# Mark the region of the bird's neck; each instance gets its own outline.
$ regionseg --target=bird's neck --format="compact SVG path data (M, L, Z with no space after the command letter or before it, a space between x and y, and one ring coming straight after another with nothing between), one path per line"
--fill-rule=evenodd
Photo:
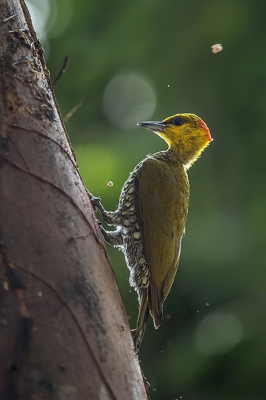
M205 143L200 144L197 142L190 141L189 144L186 142L180 141L173 146L169 146L168 152L171 154L171 158L174 159L178 160L184 166L187 171L200 156L206 145Z
M180 158L177 152L172 149L169 148L169 149L165 151L161 151L156 153L151 156L154 157L167 163L172 163L175 165L179 165L183 169L187 169L185 165L181 159Z

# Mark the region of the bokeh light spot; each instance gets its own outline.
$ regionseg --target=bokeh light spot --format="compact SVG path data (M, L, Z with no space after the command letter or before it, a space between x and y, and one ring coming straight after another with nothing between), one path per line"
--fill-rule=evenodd
M58 0L55 2L51 2L51 7L53 4L53 9L51 13L51 18L52 16L53 23L49 24L48 25L47 29L49 38L55 37L62 34L68 27L71 21L73 14L73 8L72 1L70 0Z
M150 118L154 111L156 106L156 96L153 88L146 78L135 73L122 73L112 78L106 87L103 97L103 104L105 115L112 124L120 129L135 129L137 122Z
M41 0L43 1L35 0L26 0L26 4L29 10L32 20L34 28L36 29L37 35L40 40L44 40L46 36L46 25L49 19L50 13L50 5L49 0Z
M198 349L203 353L210 355L222 354L228 352L239 343L243 336L243 329L240 320L233 315L219 312L210 314L203 319L196 330L195 339Z

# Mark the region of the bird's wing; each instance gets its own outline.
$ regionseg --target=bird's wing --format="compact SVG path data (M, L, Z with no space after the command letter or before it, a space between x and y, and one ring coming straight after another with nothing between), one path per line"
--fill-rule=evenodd
M136 204L136 214L140 226L141 236L143 242L144 252L150 273L150 291L149 306L154 322L155 327L160 326L162 315L162 304L169 292L177 270L179 260L181 241L184 230L187 212L187 202L183 193L184 188L181 188L183 180L181 176L180 184L176 176L165 162L151 158L147 158L137 172L135 180Z

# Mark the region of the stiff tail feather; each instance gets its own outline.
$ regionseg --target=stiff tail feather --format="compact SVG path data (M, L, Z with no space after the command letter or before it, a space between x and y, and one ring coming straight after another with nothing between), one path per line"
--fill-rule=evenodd
M136 329L132 331L132 332L135 348L136 353L138 353L140 348L141 343L143 339L146 327L148 317L149 313L148 300L148 289L143 289L141 295L137 325Z
M157 287L154 282L150 282L150 291L148 307L149 307L151 315L153 319L155 329L158 329L162 322L163 310L163 300L162 291L159 291Z

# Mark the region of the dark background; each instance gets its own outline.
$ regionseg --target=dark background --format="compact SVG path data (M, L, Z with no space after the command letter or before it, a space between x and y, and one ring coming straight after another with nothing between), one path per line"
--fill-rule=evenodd
M189 172L191 195L189 214L178 274L164 306L164 320L159 330L155 331L150 320L140 353L141 366L151 385L151 397L155 400L266 400L266 267L266 228L265 126L266 86L266 1L214 0L133 0L86 0L30 0L34 24L46 51L46 57L52 79L57 75L65 55L70 55L68 70L54 88L63 117L82 101L82 105L65 124L76 154L82 177L90 191L101 198L106 210L115 210L121 188L129 173L146 155L166 148L165 142L151 132L136 127L137 122L143 120L160 120L175 113L190 112L198 114L208 125L214 140ZM128 283L128 273L122 253L108 246L109 253L120 285L131 327L135 327L138 307L136 294ZM211 45L221 42L225 50L216 54L211 53ZM111 180L114 186L106 185Z

